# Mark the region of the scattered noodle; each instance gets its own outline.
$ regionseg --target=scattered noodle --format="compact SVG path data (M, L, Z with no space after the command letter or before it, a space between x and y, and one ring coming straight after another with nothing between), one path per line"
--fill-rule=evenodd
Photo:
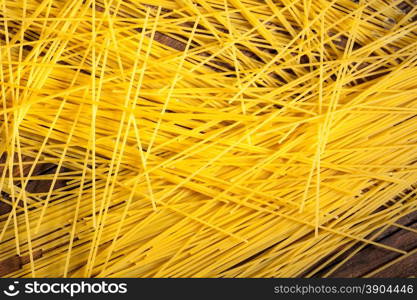
M388 226L416 230L398 223L399 219L416 210L417 154L417 6L415 1L347 0L180 0L176 1L80 0L2 0L0 18L1 144L0 179L1 203L8 211L0 211L0 263L16 255L26 258L20 267L0 276L16 277L265 277L330 276L353 256L369 245L396 252L397 259L363 275L375 276L393 264L416 254L416 249L402 249L382 243L378 239Z

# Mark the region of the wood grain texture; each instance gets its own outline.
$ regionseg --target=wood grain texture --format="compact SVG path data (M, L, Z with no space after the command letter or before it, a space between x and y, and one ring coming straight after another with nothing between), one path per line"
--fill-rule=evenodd
M348 278L362 277L376 269L389 263L394 260L400 258L399 254L380 248L371 245L370 244L354 255L345 263L333 272L329 277L341 277ZM398 221L398 224L410 228L411 230L400 228L394 225L386 230L374 241L406 251L411 251L417 248L417 211L404 217ZM410 256L375 274L373 277L413 277L417 276L417 254ZM0 278L19 269L25 264L29 264L30 260L28 256L17 256L17 255L0 261ZM158 32L155 35L155 40L167 46L182 52L185 48L185 44L168 36ZM50 181L30 181L26 190L35 193L47 192L50 187ZM49 164L40 164L34 170L33 175L52 174L56 171L56 166ZM342 255L335 262L314 276L320 277L326 274L334 266L339 262L349 256L358 246L351 249ZM0 221L11 212L11 206L0 198ZM409 11L411 6L404 1L398 5L405 12ZM42 258L42 249L34 252L34 259ZM26 164L22 174L27 175L32 165ZM59 188L65 185L65 181L58 181L54 188ZM18 177L22 175L17 168L13 170L13 176ZM345 46L346 42L346 38L341 40L341 46ZM24 157L25 162L31 161L31 158ZM3 198L7 200L8 194L2 194ZM0 162L5 162L5 157L1 157ZM250 53L245 53L250 57L255 54ZM98 10L103 8L97 7ZM412 3L417 3L413 0ZM64 172L67 170L60 170Z

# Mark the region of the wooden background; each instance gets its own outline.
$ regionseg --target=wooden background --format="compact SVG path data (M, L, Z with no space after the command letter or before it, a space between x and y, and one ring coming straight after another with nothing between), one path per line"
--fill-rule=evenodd
M332 277L350 277L348 278L362 277L382 266L392 263L401 255L372 245L367 245L329 276ZM417 211L404 217L397 222L395 226L390 227L375 240L379 243L385 244L408 252L417 249ZM371 277L417 277L417 253L416 253L390 266ZM0 261L0 277L7 277L8 274L19 269L24 265L29 263L29 256L14 256ZM157 32L154 39L177 50L182 51L186 47L183 43ZM36 193L48 192L51 182L49 181L32 181L28 184L27 191ZM10 197L5 193L1 191L0 202L0 224L5 220L11 210L11 206L1 201ZM51 164L44 164L37 166L33 175L53 174L56 170L56 166ZM357 248L353 248L339 258L316 276L320 277L327 273L333 266L344 259ZM405 11L409 11L412 6L405 1L399 4L399 8ZM42 250L34 252L35 264L37 258L42 257ZM67 183L63 180L59 181L55 185L55 189L63 186ZM31 165L25 165L24 173L30 169ZM0 163L5 163L5 157L1 157ZM417 0L413 0L412 4L416 4ZM69 171L62 168L61 172ZM17 169L15 176L19 176ZM318 262L318 265L325 262Z

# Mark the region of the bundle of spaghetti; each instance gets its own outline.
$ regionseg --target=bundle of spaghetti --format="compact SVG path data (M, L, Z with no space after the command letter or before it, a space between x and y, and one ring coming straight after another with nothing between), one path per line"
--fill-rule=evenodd
M138 0L2 0L0 9L1 155L0 262L19 255L21 263L2 277L263 277L329 276L353 255L369 245L396 253L397 261L416 254L417 250L406 251L378 242L379 234L416 209L417 155L417 6L415 1L385 0ZM372 276L390 265L382 265L366 276Z

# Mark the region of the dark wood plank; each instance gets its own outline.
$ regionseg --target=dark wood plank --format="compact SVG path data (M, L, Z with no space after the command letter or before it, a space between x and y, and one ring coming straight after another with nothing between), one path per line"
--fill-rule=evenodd
M25 264L31 263L30 262L30 255L20 256L17 255L0 261L0 277L2 277L13 272L17 271ZM39 250L33 251L33 258L34 260L38 259L42 257L42 251L40 248Z

